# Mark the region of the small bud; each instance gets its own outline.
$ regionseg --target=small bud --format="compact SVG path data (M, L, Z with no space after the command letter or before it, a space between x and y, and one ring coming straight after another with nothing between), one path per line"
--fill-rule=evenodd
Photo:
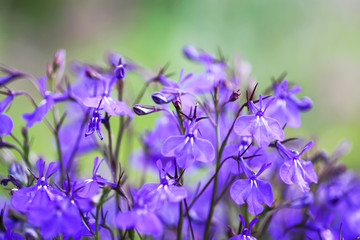
M231 102L233 102L237 100L241 94L240 93L240 89L236 91L233 91L228 101Z
M136 114L140 116L149 114L155 112L161 111L162 109L158 107L149 105L148 105L137 104L133 106L133 109Z
M62 67L65 65L66 51L63 49L59 49L55 54L54 58L53 63L55 69Z
M159 92L156 92L152 94L152 98L155 103L160 104L166 104L172 101L173 97L174 96L170 95L167 96Z
M183 49L183 53L187 58L191 60L196 61L199 59L199 53L198 51L194 46L190 45L185 45Z
M311 99L307 97L304 97L298 101L297 104L301 111L307 111L311 109L313 105L313 103Z
M125 68L124 65L121 64L119 65L115 68L114 73L115 77L119 80L124 78L126 74Z

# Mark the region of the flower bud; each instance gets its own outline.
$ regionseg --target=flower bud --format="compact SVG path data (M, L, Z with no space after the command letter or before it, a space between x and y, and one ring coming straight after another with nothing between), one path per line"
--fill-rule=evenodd
M185 45L183 49L183 53L188 59L193 60L195 61L199 59L199 53L195 47L191 45Z
M162 109L158 107L149 105L148 105L137 104L133 106L133 109L136 114L140 116L149 114L154 112L161 111Z
M152 98L155 103L160 104L166 104L170 102L173 98L173 96L167 96L159 92L156 92L152 94Z
M233 91L228 101L231 102L233 102L237 100L241 94L240 95L240 90L236 90L238 91Z
M55 54L53 62L54 69L56 69L64 66L65 65L66 51L63 49L59 49Z

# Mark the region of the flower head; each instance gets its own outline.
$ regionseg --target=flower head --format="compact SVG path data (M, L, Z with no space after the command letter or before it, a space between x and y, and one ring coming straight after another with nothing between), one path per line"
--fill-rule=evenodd
M235 133L241 136L248 136L250 135L254 137L257 143L261 147L267 147L270 143L270 139L280 140L284 140L284 133L278 121L272 118L265 115L266 110L271 103L271 101L267 103L267 105L263 107L263 100L262 95L259 95L259 108L251 101L248 102L248 104L252 114L250 115L240 116L236 122L234 129Z
M260 214L263 210L263 206L260 204L265 204L270 207L272 205L274 198L272 191L271 185L267 182L258 179L262 172L268 168L271 164L264 164L261 168L257 174L253 173L246 165L242 165L245 174L248 179L239 179L233 183L230 189L230 195L233 200L236 204L241 205L247 202L248 206L248 210L250 214L256 215Z
M309 183L313 182L317 184L318 178L314 169L311 161L305 161L299 158L305 151L313 146L313 142L311 141L306 144L301 152L299 153L295 151L291 150L279 142L275 142L277 147L285 156L286 160L280 168L280 176L283 181L287 184L292 184L296 183L304 193L310 190Z

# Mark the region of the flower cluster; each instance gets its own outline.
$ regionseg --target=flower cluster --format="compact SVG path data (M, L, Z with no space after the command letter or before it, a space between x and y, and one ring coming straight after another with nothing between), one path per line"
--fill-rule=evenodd
M261 94L251 74L248 62L243 61L233 64L188 44L182 51L187 59L203 68L199 73L187 73L180 69L178 82L172 79L173 75L167 73L167 66L155 72L116 53L109 53L103 66L73 61L69 66L75 81L70 81L66 71L65 50L57 50L52 62L48 63L45 75L38 78L2 65L0 69L4 74L0 79L0 94L4 96L0 102L0 147L2 163L8 167L8 176L2 176L1 183L10 193L1 199L4 205L0 217L0 239L142 239L147 236L157 239L301 239L355 239L359 235L360 209L360 177L338 161L348 148L343 143L332 156L314 148L314 141L305 142L304 137L287 138L286 128L298 128L301 124L301 113L310 110L313 104L310 98L297 96L302 89L280 76ZM41 143L56 152L54 160L32 150L32 141L39 141L31 127L41 122L47 126L54 139L53 143ZM14 124L11 115L12 103L24 95L32 105L33 111L21 114L24 122ZM13 89L12 81L30 81L41 96L40 101L27 91ZM132 122L136 114L141 124L149 114L157 115L154 126L144 132L142 124L134 129ZM85 178L80 168L91 154L102 155L94 158L93 172ZM131 80L140 77L146 80L135 97L131 88ZM139 138L140 147L127 154L133 142ZM20 134L17 126L22 126Z

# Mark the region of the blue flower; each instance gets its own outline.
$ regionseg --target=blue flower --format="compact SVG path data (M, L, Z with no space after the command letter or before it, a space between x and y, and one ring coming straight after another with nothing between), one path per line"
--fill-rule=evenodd
M309 183L313 182L317 184L318 178L314 169L311 161L305 161L299 158L305 151L313 146L313 142L311 141L304 146L303 150L299 153L291 150L279 142L277 140L276 144L277 148L285 155L286 160L280 168L280 176L284 183L288 184L292 184L296 183L304 193L310 190Z
M270 207L272 205L274 198L271 186L269 183L258 179L262 172L268 168L271 164L264 164L261 168L257 174L254 174L247 166L243 164L242 167L247 179L239 179L233 183L230 189L230 195L233 200L236 204L241 205L247 202L248 206L248 210L250 214L256 215L260 214L263 210L263 206L260 204L265 204Z
M210 141L198 137L198 126L197 119L195 118L191 120L184 121L186 131L185 135L173 136L169 137L164 143L161 150L162 154L167 157L176 157L176 161L179 167L183 168L187 168L192 165L196 161L207 163L213 161L215 157L215 151L213 146Z
M259 95L259 108L251 101L248 102L248 104L252 114L248 115L240 116L236 122L234 129L235 133L241 136L248 136L250 135L254 137L257 143L261 147L267 147L270 143L270 139L280 140L284 140L284 133L278 121L273 118L269 117L265 114L268 107L271 103L271 101L267 103L267 105L263 107L263 100L262 95Z

